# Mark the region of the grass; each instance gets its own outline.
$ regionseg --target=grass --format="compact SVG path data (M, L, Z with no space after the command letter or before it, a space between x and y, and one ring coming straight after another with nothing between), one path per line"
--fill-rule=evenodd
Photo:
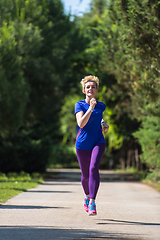
M141 181L145 184L146 184L150 186L160 192L160 182L158 183L148 180L145 180Z
M37 186L37 185L42 183L43 181L42 177L37 173L35 173L30 176L29 174L22 172L20 174L14 173L10 173L6 175L7 174L0 173L0 204L4 203L5 202L9 199L17 195L22 192L27 191L27 190Z
M153 171L147 174L146 178L145 179L144 178L142 182L146 184L147 184L160 192L160 171L158 170L154 170L156 171Z

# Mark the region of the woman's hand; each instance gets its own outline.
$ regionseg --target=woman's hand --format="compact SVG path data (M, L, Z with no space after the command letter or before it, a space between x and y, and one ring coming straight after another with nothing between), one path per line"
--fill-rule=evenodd
M92 98L90 101L90 106L88 110L87 110L85 114L83 113L85 112L81 111L77 113L76 114L77 123L81 129L82 128L87 124L87 123L92 113L94 108L96 107L94 106L98 103L97 102L95 98Z
M107 132L109 128L109 124L108 126L103 120L102 125L102 127L104 132Z
M97 102L95 98L92 98L90 101L90 107L92 110L93 112L93 108L94 110L96 103L97 105Z

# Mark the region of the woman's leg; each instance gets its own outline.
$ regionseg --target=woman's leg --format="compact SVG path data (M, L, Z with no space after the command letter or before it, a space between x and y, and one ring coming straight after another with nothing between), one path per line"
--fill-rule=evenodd
M90 150L86 150L76 149L77 156L77 160L78 159L81 170L81 181L84 191L85 195L89 195L89 168L90 164L91 152Z
M100 182L99 170L99 166L100 162L105 150L105 144L103 143L99 143L94 147L92 151L90 164L89 177L89 189L90 199L95 199L97 194Z

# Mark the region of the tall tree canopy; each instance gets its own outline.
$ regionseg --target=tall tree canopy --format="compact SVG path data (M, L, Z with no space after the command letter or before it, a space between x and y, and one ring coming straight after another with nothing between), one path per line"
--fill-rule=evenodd
M69 39L69 35L72 31L73 23L69 22L69 17L65 16L62 3L56 0L49 1L45 0L41 1L33 0L14 0L6 1L0 0L1 17L0 22L1 23L0 36L0 73L1 77L0 100L0 127L1 147L0 151L1 155L1 169L5 171L23 169L27 171L39 170L43 170L46 164L49 152L50 145L57 141L59 123L58 116L62 102L62 97L64 93L61 89L63 82L68 81L67 73L68 68L66 63L70 64L70 58L67 53L70 44Z
M76 130L76 121L74 115L74 105L76 101L84 97L81 91L80 80L86 75L97 75L100 80L100 86L98 100L104 101L107 107L103 117L111 127L105 136L107 145L104 162L101 164L106 167L106 160L114 158L116 166L120 162L123 168L131 162L139 164L138 149L142 160L150 167L155 169L160 167L160 89L160 57L159 46L160 24L160 4L158 0L114 0L110 1L102 0L92 0L89 12L80 17L70 19L70 15L65 15L62 2L58 0L0 0L0 138L0 171L18 171L22 169L29 172L36 171L44 171L49 159L54 164L60 161L63 165L76 161L74 145Z
M123 1L113 0L108 3L108 6L101 17L101 24L98 25L97 29L101 37L101 42L98 44L101 46L102 52L101 57L103 65L103 69L114 75L117 81L116 85L112 85L110 92L116 102L116 116L122 124L121 131L126 132L124 136L128 136L127 132L133 134L138 140L142 148L142 159L154 168L159 166L160 162L159 154L160 148L159 122L160 112L160 90L159 86L160 78L159 76L160 72L159 44L160 24L160 14L159 16L160 5L159 1L154 1L146 0L142 1L128 0ZM140 131L135 132L139 122L141 125ZM119 92L119 93L116 98L115 92ZM152 158L147 157L152 155Z

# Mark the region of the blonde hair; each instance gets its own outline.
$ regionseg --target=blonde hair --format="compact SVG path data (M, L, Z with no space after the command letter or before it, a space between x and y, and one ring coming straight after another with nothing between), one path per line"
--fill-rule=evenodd
M97 89L99 86L99 81L98 77L90 75L88 76L87 76L83 79L82 79L80 83L82 84L82 92L85 93L85 84L90 81L93 82L97 83L96 84Z

